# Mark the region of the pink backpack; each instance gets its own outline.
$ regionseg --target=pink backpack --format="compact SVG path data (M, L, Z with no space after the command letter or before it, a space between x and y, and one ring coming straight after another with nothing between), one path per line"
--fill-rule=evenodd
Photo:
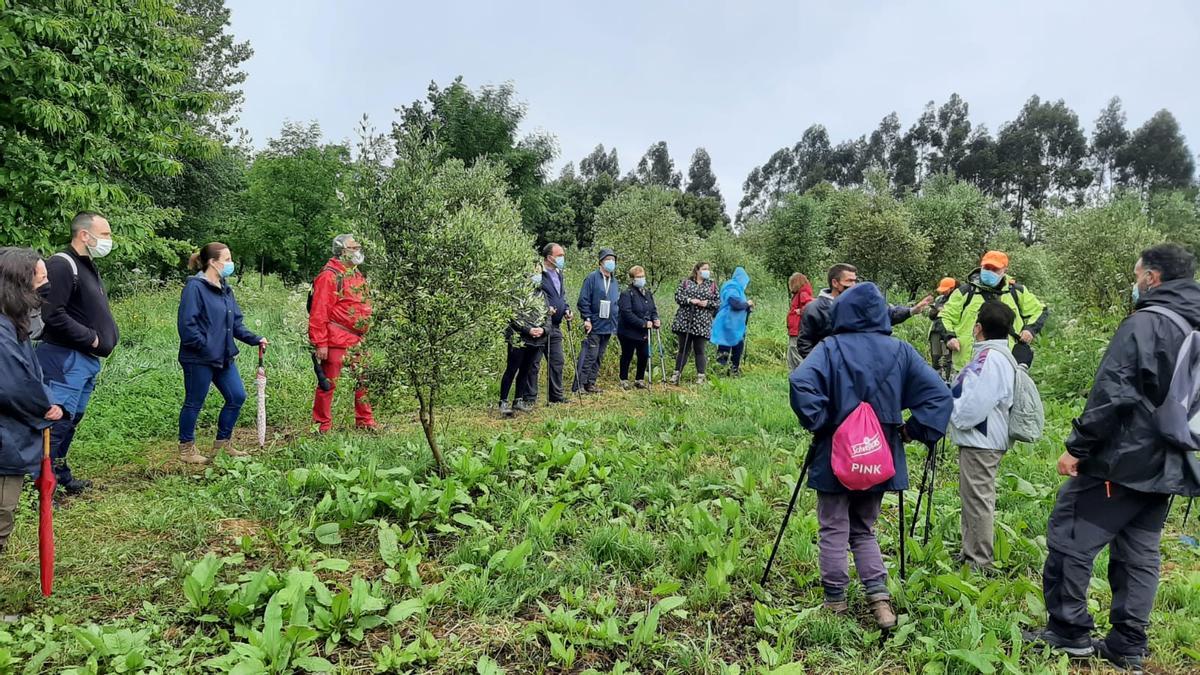
M872 405L866 400L869 396L859 396L861 402L838 426L833 435L831 457L832 468L836 477L848 490L857 491L867 490L891 479L896 474L892 452L883 428ZM837 351L841 354L840 346Z

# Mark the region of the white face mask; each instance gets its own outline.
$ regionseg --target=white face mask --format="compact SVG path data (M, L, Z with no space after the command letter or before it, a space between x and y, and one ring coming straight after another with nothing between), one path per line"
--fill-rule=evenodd
M348 257L348 261L352 265L357 266L362 264L365 260L365 254L361 250L350 252Z
M86 246L90 256L95 259L102 258L109 254L113 247L113 240L110 238L99 238L89 232L88 236L96 242L94 246L90 244Z

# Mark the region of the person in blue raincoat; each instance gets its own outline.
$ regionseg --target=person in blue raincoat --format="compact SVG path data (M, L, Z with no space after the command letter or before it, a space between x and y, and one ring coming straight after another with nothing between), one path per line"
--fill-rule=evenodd
M744 350L748 317L754 306L754 302L747 297L747 290L750 283L750 277L742 267L737 267L731 279L723 284L720 290L720 308L713 322L710 341L719 348L717 362L723 366L730 365L732 376L740 375L740 367Z
M885 298L873 283L861 283L843 292L832 305L833 335L820 342L790 377L790 404L804 427L813 433L808 486L817 491L817 505L820 577L825 593L825 607L836 613L847 613L846 589L849 583L847 551L853 551L858 576L866 588L868 602L880 627L888 629L897 623L887 588L887 574L874 528L885 492L904 490L909 486L904 449L905 440L920 441L931 447L945 434L954 404L947 385L912 346L891 336L891 323ZM851 491L843 486L833 471L831 459L833 432L865 400L870 403L887 437L895 468L895 477L866 491ZM906 422L901 415L906 408L912 413Z

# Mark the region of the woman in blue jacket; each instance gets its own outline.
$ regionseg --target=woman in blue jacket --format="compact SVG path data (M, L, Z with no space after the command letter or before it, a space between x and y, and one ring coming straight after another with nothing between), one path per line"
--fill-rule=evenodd
M660 328L660 322L653 295L646 287L646 278L644 268L635 265L628 272L632 284L621 294L618 303L618 334L621 350L619 375L622 389L630 389L629 372L631 363L636 355L636 380L633 386L639 389L647 388L645 377L650 349L650 330Z
M254 334L244 326L242 312L226 280L235 271L228 246L213 241L191 257L189 268L198 272L185 282L178 314L178 331L180 338L179 359L184 371L185 398L179 417L180 458L183 462L191 464L207 464L209 459L197 451L194 443L195 427L211 385L215 385L226 402L218 417L218 427L214 451L224 450L232 457L244 457L248 454L229 445L233 429L246 398L246 392L234 358L240 353L233 340L256 346L269 344L267 340Z
M748 299L746 293L751 280L743 267L737 267L731 279L723 284L720 291L720 308L713 322L710 341L718 347L718 363L723 366L729 364L732 355L731 374L735 376L740 375L740 367L745 345L745 340L748 316L754 305L753 301Z
M0 553L4 549L14 526L14 518L26 474L37 475L40 471L42 453L41 432L63 417L64 412L59 406L50 404L50 393L43 381L43 374L31 343L31 334L37 330L33 321L49 288L46 267L38 254L31 249L0 247Z

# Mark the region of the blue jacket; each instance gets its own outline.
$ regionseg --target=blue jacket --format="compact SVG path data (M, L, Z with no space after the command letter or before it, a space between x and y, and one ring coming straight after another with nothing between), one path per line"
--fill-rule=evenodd
M234 342L235 338L249 345L258 345L262 339L244 327L242 312L228 284L223 283L221 288L214 287L201 273L186 280L178 312L177 328L180 337L179 362L185 364L199 364L221 369L229 365L239 352Z
M949 389L915 349L907 343L892 337L887 303L875 284L864 282L841 294L832 306L834 335L822 340L790 377L790 403L801 424L814 435L810 452L814 453L807 484L817 491L835 493L847 491L834 474L831 465L832 437L838 426L864 399L871 403L888 438L896 470L894 478L876 487L871 491L894 491L908 488L908 475L901 432L903 426L910 437L931 447L944 435L953 409L953 403ZM912 414L906 423L902 413L907 408Z
M9 316L0 314L0 475L20 475L31 474L36 477L40 472L42 453L41 432L52 424L43 418L51 406L50 392L43 383L43 374L31 342L27 337L23 342L18 339L16 328Z
M647 289L640 290L630 287L621 294L619 301L619 326L618 333L622 338L637 340L648 340L647 322L659 319L655 301L651 292Z
M560 272L547 270L543 267L541 274L541 289L546 299L547 305L555 310L551 318L553 326L558 327L564 319L569 308L564 275ZM559 282L559 290L555 288L551 275L557 275Z
M577 303L578 310L582 321L592 321L592 334L603 335L611 335L617 333L618 304L620 295L619 284L613 276L609 276L607 292L605 288L605 280L600 270L595 270L588 275L582 285ZM605 319L600 318L600 311L601 301L606 299L611 303L609 318Z
M720 291L720 308L713 322L710 341L717 346L732 347L742 342L745 337L749 309L746 292L751 279L742 267L737 267L731 279L723 284Z

